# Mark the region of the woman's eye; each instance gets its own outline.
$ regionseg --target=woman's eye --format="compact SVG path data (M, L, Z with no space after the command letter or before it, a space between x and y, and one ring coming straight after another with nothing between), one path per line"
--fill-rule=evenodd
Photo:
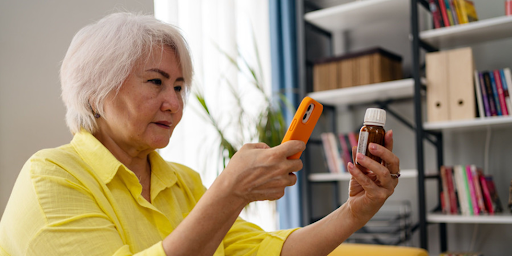
M182 88L181 84L180 86L176 86L174 87L175 91L180 92L181 92Z
M152 83L156 85L162 85L162 80L160 79L152 79L148 80L148 82Z

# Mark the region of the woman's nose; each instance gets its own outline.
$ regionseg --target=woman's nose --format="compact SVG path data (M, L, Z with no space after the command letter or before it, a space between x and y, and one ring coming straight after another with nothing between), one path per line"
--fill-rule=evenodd
M164 100L162 106L162 111L170 111L171 113L175 113L181 110L182 105L182 101L181 92L174 90L174 87L172 87L165 93L164 98Z

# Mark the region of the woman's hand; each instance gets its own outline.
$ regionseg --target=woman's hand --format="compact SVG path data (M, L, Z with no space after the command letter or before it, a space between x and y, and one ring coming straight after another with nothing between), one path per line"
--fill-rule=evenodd
M217 179L216 182L220 182L225 193L230 193L240 199L246 204L254 201L265 200L275 200L281 198L284 194L284 189L295 184L297 180L296 176L293 172L299 171L303 166L301 159L288 159L286 158L305 149L305 144L301 141L289 141L272 148L263 143L245 144L233 157L226 168Z
M393 195L394 189L398 183L398 178L394 178L389 174L395 174L399 173L399 160L397 156L392 153L393 145L392 131L388 131L385 135L385 147L372 143L369 146L370 153L381 158L383 163L378 163L367 157L359 153L356 155L356 151L353 147L353 155L355 155L359 164L371 171L366 175L362 172L352 163L348 163L347 168L352 176L350 183L349 194L349 198L347 204L354 217L359 220L364 224L379 210L389 196Z

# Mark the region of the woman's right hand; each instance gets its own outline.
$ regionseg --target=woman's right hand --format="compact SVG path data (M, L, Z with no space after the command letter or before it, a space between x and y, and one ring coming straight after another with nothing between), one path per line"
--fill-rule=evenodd
M234 155L225 169L217 179L216 182L222 183L217 188L242 200L246 204L254 201L267 200L275 200L280 198L284 195L284 191L287 186L291 186L295 184L297 180L296 176L293 172L299 171L303 166L301 159L286 159L291 156L305 149L305 143L296 140L286 142L278 146L271 148L264 143L256 143L246 144Z

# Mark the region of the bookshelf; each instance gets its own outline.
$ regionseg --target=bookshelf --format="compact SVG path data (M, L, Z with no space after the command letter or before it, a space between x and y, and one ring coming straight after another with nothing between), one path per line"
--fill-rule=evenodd
M465 120L434 122L424 122L421 100L422 87L420 82L422 57L422 49L429 52L469 46L471 47L504 39L512 38L512 17L502 16L459 25L422 31L419 28L420 18L418 14L418 9L428 10L428 0L411 0L411 31L413 54L413 77L415 81L415 98L416 122L418 173L418 186L420 197L426 194L424 166L423 140L434 135L436 136L437 165L440 166L444 164L443 137L446 132L462 135L468 131L472 132L500 128L508 129L512 128L512 117L508 116L486 117ZM425 198L419 198L420 220L420 242L422 248L428 249L428 229L427 224L439 224L439 245L442 252L448 250L447 224L457 225L462 224L512 224L512 215L508 213L499 213L492 215L479 215L473 216L444 214L436 212L430 212L426 207ZM486 170L494 175L501 170ZM441 183L440 178L436 180L440 191ZM506 150L511 150L509 145ZM454 244L460 244L460 240Z
M405 0L367 0L363 1L355 1L307 13L303 16L305 20L321 28L331 32L336 32L355 28L360 26L364 26L385 20L388 22L402 22L408 18L409 8L409 1Z
M338 112L347 116L370 105L376 105L387 110L389 119L394 119L405 124L406 129L413 126L406 121L412 118L403 118L400 113L394 112L386 107L392 104L405 102L409 104L413 97L415 81L411 78L331 90L315 92L308 85L312 84L312 74L311 70L315 60L340 54L346 51L339 49L347 46L338 47L343 41L348 40L352 31L358 31L363 27L372 30L372 36L381 37L389 36L390 31L401 35L400 39L393 36L392 41L400 40L405 46L409 45L407 36L410 4L410 0L366 0L364 1L353 1L326 8L320 8L312 5L317 1L296 1L297 13L301 20L298 24L298 40L303 48L299 50L299 69L304 71L302 93L324 104L324 112L329 120L322 128L322 132L329 131L337 131ZM325 169L325 173L313 173L309 171L319 167L311 165L314 157L319 164L323 164L323 156L316 152L313 145L306 148L304 156L304 171L300 172L303 212L303 226L313 222L321 216L313 211L320 207L315 206L316 201L332 202L335 208L339 206L340 184L350 180L351 176L347 173L331 174ZM314 35L327 40L330 48L322 52L313 47L309 46L311 33L318 33ZM418 171L411 169L401 170L401 179L412 179L418 177ZM369 48L377 46L386 48L394 53L404 54L398 50L406 51L402 48L396 49L372 40L375 45L365 46ZM356 130L360 129L360 122L356 124L354 120L346 120L351 129ZM374 29L376 24L383 25L385 22L386 29ZM332 197L326 194L332 192ZM314 146L318 149L321 144ZM322 196L321 200L315 200Z
M512 37L512 16L502 16L500 17L492 18L464 24L420 32L419 36L421 40L437 48L450 48L476 44L496 40Z
M336 106L358 104L371 103L376 101L393 100L395 99L412 98L414 91L414 79L401 79L403 80L398 80L374 84L357 86L353 87L309 93L308 96L324 104ZM426 83L424 79L422 83Z
M449 131L453 130L457 131L480 130L490 127L495 128L512 128L512 116L494 116L492 117L488 117L480 118L465 120L453 121L424 123L423 126L425 130L430 131Z
M432 223L451 223L482 224L512 224L512 214L508 213L503 213L492 215L478 215L472 216L454 215L440 214L432 213L427 215L427 220Z

